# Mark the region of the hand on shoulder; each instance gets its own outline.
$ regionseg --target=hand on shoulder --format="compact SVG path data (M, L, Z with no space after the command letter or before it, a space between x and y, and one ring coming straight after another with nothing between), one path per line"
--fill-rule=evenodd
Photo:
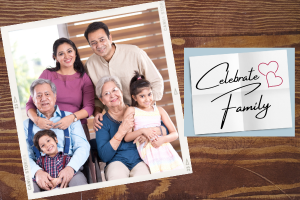
M98 131L99 128L100 130L103 125L102 123L103 119L103 114L101 113L99 113L94 116L93 124L93 128L95 132Z

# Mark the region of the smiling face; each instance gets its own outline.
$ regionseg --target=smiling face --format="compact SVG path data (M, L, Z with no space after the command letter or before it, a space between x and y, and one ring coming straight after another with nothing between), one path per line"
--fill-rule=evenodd
M115 48L112 44L112 37L111 35L108 37L103 29L99 29L95 31L88 34L88 40L91 47L94 53L102 57L107 61L109 61L113 55L115 50Z
M39 142L39 146L42 152L46 154L51 157L54 157L58 152L57 144L58 142L56 137L55 136L55 140L51 137L47 135L43 135L45 136L40 137Z
M153 98L153 94L151 88L150 88L146 87L148 88L143 88L141 92L136 95L132 95L132 98L138 103L137 107L141 109L152 109L151 104L152 106Z
M55 59L60 63L60 67L62 68L66 68L73 67L76 57L76 53L75 51L70 44L66 43L62 43L64 44L59 45L57 49L57 54L55 55Z
M56 96L52 91L50 85L46 83L43 84L37 85L36 85L34 89L34 92L33 101L38 110L42 113L48 118L49 115L50 117L55 110Z
M123 95L119 88L116 85L113 81L109 81L104 84L102 88L102 98L99 98L102 102L105 105L109 108L112 107L119 106L123 104Z

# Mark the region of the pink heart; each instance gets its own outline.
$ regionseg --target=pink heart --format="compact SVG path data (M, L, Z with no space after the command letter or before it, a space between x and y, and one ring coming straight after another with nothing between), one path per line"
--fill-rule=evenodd
M279 67L278 63L275 61L270 61L268 64L264 63L260 63L258 66L258 70L262 75L266 76L267 73L271 71L272 72L276 73Z
M268 87L275 87L281 85L283 83L283 79L279 76L276 76L274 72L271 71L267 73L266 78L267 79Z

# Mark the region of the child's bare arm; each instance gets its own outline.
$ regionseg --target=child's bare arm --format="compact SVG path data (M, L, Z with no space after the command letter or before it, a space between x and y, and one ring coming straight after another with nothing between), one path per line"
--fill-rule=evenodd
M138 137L141 133L140 134L133 132L133 129L131 129L131 130L127 132L124 138L125 141L128 142L132 141ZM134 112L134 110L135 112L134 107L128 107L125 112L124 115L125 116L126 116L130 113Z
M156 148L159 148L162 144L174 141L175 140L178 138L178 134L173 123L170 118L166 111L163 108L159 107L158 107L161 117L161 118L163 122L167 128L169 132L169 134L167 135L163 135L163 136L158 138L158 140L154 141L151 142L152 146Z
M177 139L178 137L178 132L177 132L175 127L168 114L162 107L158 107L158 109L161 115L161 118L167 129L168 129L169 133L168 135L164 135L164 138L165 142L171 142Z
M156 135L160 135L160 132L158 127L153 127L155 128L144 128L134 131L132 130L128 132L127 133L124 138L125 141L128 142L135 140L138 137L142 135L146 136L149 140L152 139L152 140L156 140L158 136ZM125 111L124 116L126 116L128 112L129 113L134 112L134 107L130 107Z
M130 132L127 132L126 136L124 138L125 141L128 142L135 140L135 139L141 135L147 136L146 137L150 140L157 140L158 136L159 135L161 134L159 128L160 127L154 127L152 128L142 128L138 130Z
M128 142L135 140L138 136L142 135L142 133L143 133L141 129L140 130L134 131L131 130L129 133L128 131L124 138L125 141Z

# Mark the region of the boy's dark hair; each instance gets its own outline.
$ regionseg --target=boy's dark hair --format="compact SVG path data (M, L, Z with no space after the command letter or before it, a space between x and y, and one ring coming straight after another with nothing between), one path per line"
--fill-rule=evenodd
M152 89L149 81L145 79L144 75L139 74L138 70L133 73L135 74L133 78L131 79L130 84L130 88L131 102L131 106L137 106L138 104L132 97L132 95L136 96L138 94L142 91L143 88L148 88Z
M110 34L109 30L107 26L107 25L102 22L94 22L90 24L89 25L85 31L84 35L86 39L88 42L89 44L88 35L88 34L98 30L101 29L103 29L105 32L108 38L109 38Z
M47 135L55 140L56 137L57 139L56 133L51 130L41 130L39 131L34 135L33 140L34 145L40 152L41 150L39 144L39 140L42 136Z

